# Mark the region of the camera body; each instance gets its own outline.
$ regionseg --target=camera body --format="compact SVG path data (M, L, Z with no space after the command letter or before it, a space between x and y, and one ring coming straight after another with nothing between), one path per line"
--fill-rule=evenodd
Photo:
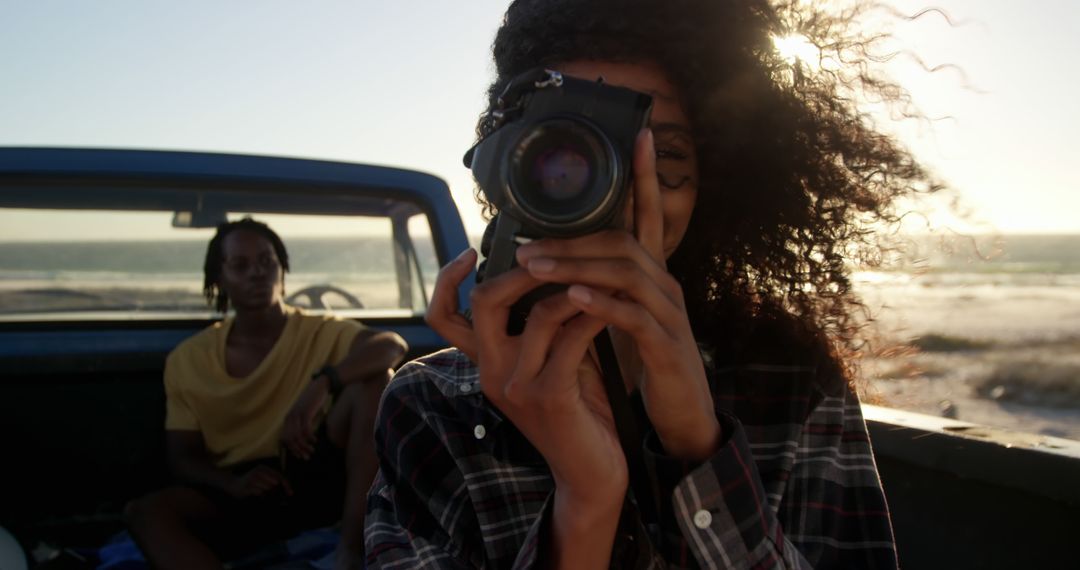
M542 237L569 238L593 233L612 226L619 220L631 190L633 152L637 135L648 123L653 101L649 95L604 83L573 78L548 70L534 70L514 79L500 98L500 107L494 115L502 123L467 154L465 158L487 199L500 210L485 236L485 261L480 278L489 278L514 268L516 248L521 244ZM521 301L525 314L532 302L550 292L533 292Z

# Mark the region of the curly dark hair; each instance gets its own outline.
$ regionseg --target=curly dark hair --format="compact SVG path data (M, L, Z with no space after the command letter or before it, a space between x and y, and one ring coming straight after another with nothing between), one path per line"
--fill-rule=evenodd
M936 191L942 187L895 138L879 130L859 106L859 100L890 104L908 116L912 106L906 91L874 68L873 46L883 38L855 25L874 5L857 5L840 12L796 0L517 0L510 5L493 44L496 78L488 90L488 110L478 122L477 136L482 139L496 127L491 113L510 78L532 68L583 59L619 62L656 62L679 89L693 130L700 165L698 198L686 236L668 262L670 272L681 282L695 333L723 357L737 362L760 358L759 348L782 346L786 353L770 356L818 363L819 377L852 380L851 357L860 347L864 308L851 288L849 261L853 258L872 264L888 251L872 229L898 224L901 214L898 200ZM788 61L775 49L774 38L800 35L820 50L822 64ZM496 211L477 189L477 197L489 217Z
M204 263L204 281L203 292L208 304L214 306L217 311L223 313L227 311L229 306L229 300L227 294L219 285L221 271L224 260L224 241L229 234L238 230L250 231L260 235L270 241L284 273L289 272L289 260L287 251L282 240L267 224L255 220L249 217L245 217L240 220L218 224L216 232L208 245Z

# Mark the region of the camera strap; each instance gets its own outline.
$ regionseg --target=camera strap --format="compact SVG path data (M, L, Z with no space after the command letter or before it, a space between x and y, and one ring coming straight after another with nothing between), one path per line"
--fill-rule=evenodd
M541 67L537 67L519 74L511 79L496 100L496 104L489 114L490 124L490 130L484 138L500 128L507 122L519 117L523 108L522 99L529 93L536 90L551 87L560 88L563 83L563 77L561 73ZM474 153L484 139L480 139L466 153L463 158L464 165L468 168L472 167Z
M593 339L606 392L619 438L627 463L630 481L630 489L634 494L642 520L646 525L659 522L658 507L652 492L653 486L646 469L643 457L644 436L641 423L635 413L628 395L609 331L605 328Z

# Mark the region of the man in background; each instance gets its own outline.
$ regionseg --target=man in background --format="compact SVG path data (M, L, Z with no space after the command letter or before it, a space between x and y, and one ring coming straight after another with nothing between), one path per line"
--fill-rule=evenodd
M330 524L341 518L341 539L334 564L338 568L363 567L363 520L367 492L377 468L372 431L379 400L392 368L400 362L408 347L397 334L371 330L356 322L323 315L309 315L284 303L284 274L289 271L288 254L280 238L267 225L248 218L220 225L209 245L204 268L206 298L224 313L231 307L235 313L181 343L167 358L165 373L167 447L170 466L179 484L132 501L124 511L130 530L150 563L159 568L221 568L221 556L249 547L247 536L261 544L289 537L300 530Z

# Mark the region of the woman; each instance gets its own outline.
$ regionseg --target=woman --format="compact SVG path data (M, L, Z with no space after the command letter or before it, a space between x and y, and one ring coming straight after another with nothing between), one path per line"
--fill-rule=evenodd
M610 230L571 240L539 240L517 249L518 268L480 283L472 292L472 322L457 313L456 288L477 261L469 250L441 272L427 320L455 346L401 368L383 400L376 434L381 471L370 494L366 539L369 564L378 567L676 567L891 568L897 565L888 513L845 358L855 342L851 294L842 252L866 237L857 221L893 221L892 201L928 185L926 174L891 139L870 129L846 96L849 76L841 72L814 75L779 58L771 40L785 34L795 6L776 8L766 2L519 0L511 5L494 43L497 78L489 90L490 106L477 131L482 138L496 128L497 95L520 73L538 66L651 94L653 114L635 147L630 231ZM628 391L643 404L647 433L640 445L660 514L651 521L629 489L629 470L590 347L595 334L611 330ZM505 334L511 304L544 283L567 284L569 288L534 305L520 337ZM817 14L803 20L830 33L843 32L844 19ZM855 75L868 90L891 88L871 77Z

